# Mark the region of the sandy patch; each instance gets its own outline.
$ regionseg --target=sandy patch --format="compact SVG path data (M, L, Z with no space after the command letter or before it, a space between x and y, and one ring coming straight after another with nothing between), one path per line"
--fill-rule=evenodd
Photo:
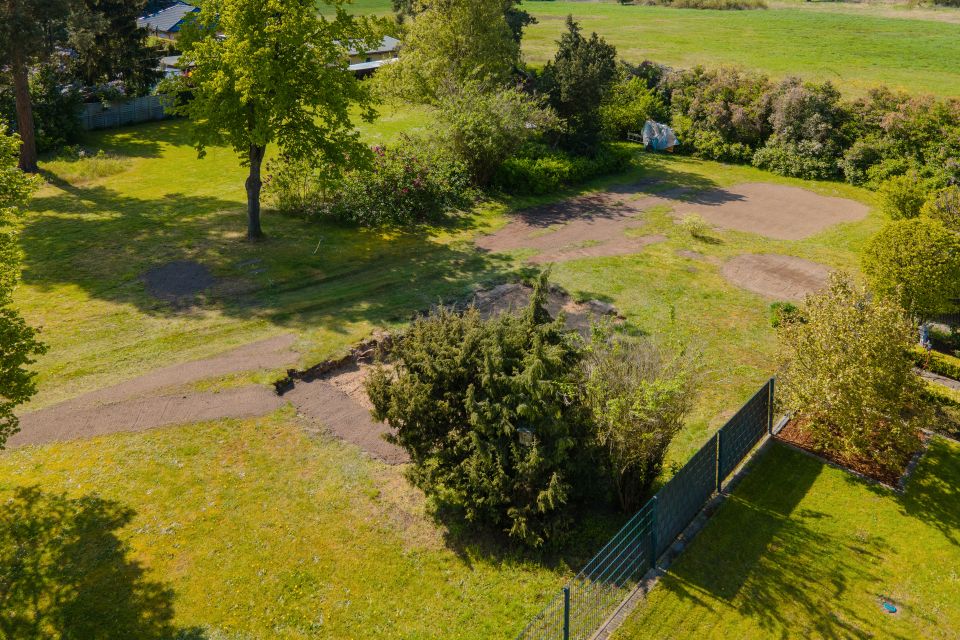
M826 285L830 269L824 265L795 257L773 254L744 254L728 260L721 268L722 275L734 285L772 299L785 300L801 300L808 294L816 292Z
M644 210L668 202L663 197L633 193L611 192L591 194L521 211L515 215L510 223L496 232L479 238L475 243L479 248L490 251L507 251L519 249L532 249L537 253L528 260L534 263L557 262L581 258L620 255L635 253L651 243L663 240L662 236L627 237L625 233L631 229L640 229L644 224L637 218Z
M812 236L836 224L861 220L869 213L869 207L859 202L842 198L824 196L796 187L764 183L745 183L725 189L715 189L687 196L685 203L675 205L675 216L679 219L688 214L699 214L711 224L721 228L754 233L771 238L789 240L798 240Z

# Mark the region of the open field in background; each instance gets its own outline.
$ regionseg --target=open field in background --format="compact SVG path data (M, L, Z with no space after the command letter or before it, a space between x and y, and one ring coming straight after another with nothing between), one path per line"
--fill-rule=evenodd
M765 454L615 636L617 640L649 638L892 638L956 638L960 631L960 445L939 438L932 443L901 496L777 444ZM892 616L881 608L883 598L900 609Z
M572 13L586 31L595 31L617 47L620 58L636 63L647 59L674 66L733 64L763 71L775 77L798 75L813 80L831 80L846 94L855 96L880 83L917 93L928 93L944 96L960 96L960 25L936 20L919 20L878 16L864 10L859 13L816 10L803 7L740 11L713 11L640 6L622 6L614 3L562 2L526 2L524 7L540 20L529 28L524 39L524 52L529 63L540 64L551 58L566 15Z
M36 555L23 559L40 567L21 583L22 590L4 596L5 618L34 606L34 595L54 629L64 624L73 637L136 638L140 640L358 639L441 638L477 640L513 636L617 524L594 519L572 546L583 551L547 561L450 532L425 517L423 495L409 487L399 468L370 461L349 445L307 433L289 409L261 419L201 424L5 452L0 461L0 555L15 553L15 531L28 531ZM15 494L19 487L36 487L30 495Z
M566 15L573 14L587 32L595 31L617 47L620 57L635 64L647 59L677 67L730 64L762 71L776 77L798 75L811 80L832 80L847 96L856 96L881 83L913 93L928 93L944 97L960 96L960 10L948 8L919 8L906 5L832 2L773 2L768 10L728 11L699 10L649 6L624 6L612 1L549 1L527 0L523 7L540 21L527 29L522 46L527 61L537 67L553 57ZM355 0L347 9L358 14L388 15L392 10L389 0ZM321 13L330 11L320 4Z

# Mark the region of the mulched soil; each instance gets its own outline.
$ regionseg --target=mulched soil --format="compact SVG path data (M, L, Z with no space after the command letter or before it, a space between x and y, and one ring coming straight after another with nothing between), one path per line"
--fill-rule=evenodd
M150 269L143 274L142 279L149 294L158 299L171 302L178 302L197 295L210 288L215 284L215 279L207 267L197 262L182 260L167 263Z
M898 472L894 472L882 467L871 461L858 458L849 458L840 456L833 452L819 450L813 445L809 436L803 429L799 421L791 420L780 432L776 438L823 458L835 464L892 487L896 487L908 470L910 459L908 458ZM922 441L918 441L918 449L923 445Z

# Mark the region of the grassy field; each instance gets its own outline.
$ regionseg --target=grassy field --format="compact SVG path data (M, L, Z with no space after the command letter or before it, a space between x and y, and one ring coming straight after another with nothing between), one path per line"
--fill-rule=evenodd
M619 640L647 638L957 638L960 625L960 445L941 439L933 441L902 496L865 482L777 444L769 450L654 589L615 637ZM899 611L892 615L880 608L883 600L893 603Z
M350 446L307 433L288 410L257 420L200 424L8 452L0 457L0 570L17 588L0 590L0 636L14 640L69 637L120 640L378 639L417 638L481 639L513 636L585 557L575 553L563 558L527 557L508 548L458 535L456 527L440 528L424 515L423 495L409 488L399 469L367 460ZM592 551L609 530L584 531L580 547Z
M528 62L539 64L552 57L566 14L573 14L586 31L595 31L617 47L620 58L636 63L648 59L674 66L734 64L763 71L777 77L796 74L810 79L833 81L850 96L882 83L912 92L951 96L960 95L960 25L941 21L810 10L803 6L747 11L711 11L642 6L623 6L613 3L559 1L555 2L528 2L523 6L540 20L526 31L523 48Z
M927 93L947 97L960 95L960 9L928 9L892 4L786 2L773 4L769 10L739 11L712 11L649 6L625 6L613 1L527 1L523 7L540 21L527 29L522 47L527 61L537 67L552 58L565 16L571 13L588 32L595 31L617 47L620 57L635 64L647 59L678 67L727 64L740 65L779 77L798 75L811 80L831 80L850 96L860 95L870 88L882 84L916 93ZM387 0L355 0L349 7L354 13L386 15L392 11Z

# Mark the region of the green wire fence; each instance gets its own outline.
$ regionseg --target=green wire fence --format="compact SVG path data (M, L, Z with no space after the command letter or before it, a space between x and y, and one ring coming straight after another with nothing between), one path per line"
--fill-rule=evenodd
M518 640L589 640L637 585L647 571L655 566L657 558L668 549L756 445L773 429L774 379L770 379L677 473L613 537L527 626L518 636Z

